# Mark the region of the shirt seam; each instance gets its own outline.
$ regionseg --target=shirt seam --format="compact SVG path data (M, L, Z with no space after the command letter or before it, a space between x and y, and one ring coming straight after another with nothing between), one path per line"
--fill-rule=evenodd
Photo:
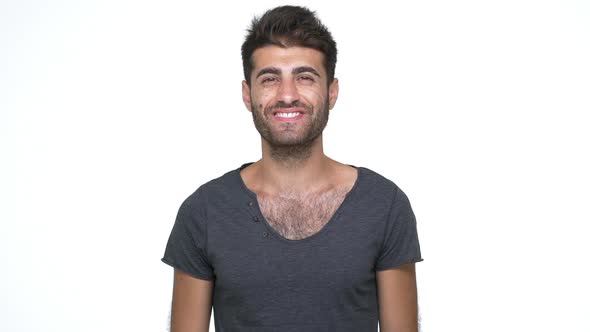
M205 273L191 271L180 266L182 265L177 262L178 261L167 256L161 257L161 261L168 265L172 266L173 268L178 269L186 273L195 277L200 278L198 279L214 280L214 275L210 275Z
M396 190L390 206L385 225L383 234L384 234L381 245L380 252L381 253L383 253L387 239L391 232L388 232L388 227L391 222L391 215L393 211L393 208L395 205L399 191L399 187L396 187ZM395 225L391 225L392 228Z
M205 233L204 231L205 240L205 244L203 249L209 263L210 265L210 262L208 250L209 245L208 242L208 217L207 210L209 205L207 192L204 187L203 190L203 194L205 202L204 215L204 225Z
M381 271L397 267L402 265L415 263L422 262L424 259L420 256L414 256L414 257L407 259L399 259L392 263L387 264L379 266L376 266L375 270L377 271Z

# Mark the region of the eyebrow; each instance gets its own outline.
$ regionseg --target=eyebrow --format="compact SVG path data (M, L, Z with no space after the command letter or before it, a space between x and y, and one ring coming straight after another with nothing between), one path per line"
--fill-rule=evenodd
M321 77L319 73L313 68L308 66L302 66L300 67L295 68L292 70L292 74L298 74L302 73L307 72L311 73L318 77Z
M265 74L274 74L279 75L281 72L281 70L275 67L267 67L262 69L257 73L256 78L257 78Z
M309 66L299 66L301 67L297 67L292 70L292 74L298 74L302 73L307 72L311 73L318 77L322 76L313 68ZM278 68L274 67L267 67L262 69L257 73L256 78L257 78L265 74L271 74L280 75L282 71Z

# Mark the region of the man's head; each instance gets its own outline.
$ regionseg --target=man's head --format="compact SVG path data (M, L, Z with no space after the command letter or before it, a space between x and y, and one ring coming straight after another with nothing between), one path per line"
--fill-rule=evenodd
M332 83L335 75L335 69L337 58L337 51L336 44L329 31L319 20L312 11L304 7L290 6L281 6L267 11L264 15L259 18L254 18L241 49L243 67L246 83L251 84L251 75L254 65L252 57L255 50L262 47L273 45L285 48L296 46L310 48L320 51L324 56L323 62L324 68L328 76L328 84Z
M299 7L284 6L269 10L259 19L255 19L242 48L242 53L244 64L245 79L242 83L242 96L247 109L251 111L255 125L275 158L280 153L285 157L289 157L309 155L310 147L319 140L328 120L329 111L335 104L338 94L338 80L334 78L334 68L336 60L336 51L335 44L329 32L309 10Z

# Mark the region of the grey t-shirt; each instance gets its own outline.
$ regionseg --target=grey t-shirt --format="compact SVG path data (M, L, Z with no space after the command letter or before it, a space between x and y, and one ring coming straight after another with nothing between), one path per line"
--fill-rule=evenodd
M195 277L214 281L213 306L216 332L348 332L377 332L378 304L375 272L403 264L422 261L415 218L407 197L393 182L365 167L355 167L359 173L356 182L330 220L319 232L300 240L290 240L277 233L265 219L260 210L255 193L248 189L238 172L252 163L247 163L201 186L182 203L170 235L162 261Z

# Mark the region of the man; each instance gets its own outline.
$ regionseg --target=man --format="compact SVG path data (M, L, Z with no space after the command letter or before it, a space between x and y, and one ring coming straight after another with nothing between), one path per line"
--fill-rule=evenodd
M332 331L368 332L377 330L377 320L383 332L417 331L416 281L414 263L422 260L413 213L406 195L392 182L367 168L343 164L323 155L322 132L338 96L338 81L334 76L337 46L326 28L307 8L284 6L267 11L261 18L254 20L242 48L245 79L242 84L243 101L252 115L262 143L262 158L254 163L247 163L201 186L181 205L162 260L175 268L171 321L171 332L208 332L212 305L215 309L215 331L297 332Z

